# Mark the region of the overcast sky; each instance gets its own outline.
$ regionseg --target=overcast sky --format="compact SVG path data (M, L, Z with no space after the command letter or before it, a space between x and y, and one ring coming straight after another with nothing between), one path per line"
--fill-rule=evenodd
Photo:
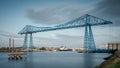
M105 46L108 42L120 42L120 7L120 0L0 0L0 47L8 46L8 39L10 38L14 38L15 40L15 46L21 46L23 45L23 41L24 35L20 35L16 34L26 25L41 26L50 26L68 22L76 18L85 15L83 14L88 14L107 20L112 22L114 23L110 25L96 26L92 27L95 41L97 47ZM79 28L69 29L55 31L45 32L33 34L34 40L34 46L45 47L57 47L64 46L73 48L79 47L83 47L84 35L84 28L82 27Z

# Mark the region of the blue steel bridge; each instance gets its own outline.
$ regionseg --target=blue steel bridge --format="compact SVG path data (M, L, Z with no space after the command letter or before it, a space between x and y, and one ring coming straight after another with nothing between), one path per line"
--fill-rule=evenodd
M28 42L28 34L30 34L29 47L31 49L33 49L34 48L33 43L33 39L32 35L33 33L42 32L51 31L56 30L67 29L81 27L85 27L84 43L83 48L86 50L96 50L96 46L94 40L94 38L91 26L104 25L108 24L112 24L112 22L99 18L91 15L86 14L80 17L76 18L75 19L68 22L64 23L49 27L38 27L30 25L26 25L22 30L17 33L20 34L25 34L24 42L23 45L23 49L25 49L29 46L27 46Z

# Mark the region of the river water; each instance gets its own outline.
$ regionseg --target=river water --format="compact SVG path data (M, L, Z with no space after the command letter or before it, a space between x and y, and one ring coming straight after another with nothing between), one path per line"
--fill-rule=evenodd
M30 52L28 53L27 54L27 59L23 60L11 61L13 60L9 61L8 62L8 57L7 53L0 53L0 68L93 68L97 65L98 65L104 61L103 58L104 58L110 55L111 54L103 53L85 53L69 52Z

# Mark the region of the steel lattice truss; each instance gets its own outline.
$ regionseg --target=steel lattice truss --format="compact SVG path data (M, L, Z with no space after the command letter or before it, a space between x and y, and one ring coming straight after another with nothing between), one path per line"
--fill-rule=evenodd
M30 25L26 25L18 34L26 34L39 32L50 31L55 30L66 29L71 28L82 27L90 25L92 26L99 25L112 24L112 22L108 21L105 20L97 17L86 14L86 15L79 17L73 20L66 23L60 24L55 26L49 27L38 27ZM89 21L89 22L86 21L90 20Z
M60 24L55 26L49 27L36 27L31 25L27 25L17 34L25 34L24 42L23 45L23 49L26 49L27 45L27 40L28 42L27 38L27 34L30 34L30 39L29 48L31 49L35 48L33 46L33 42L32 33L41 32L49 31L56 30L65 29L72 28L81 27L85 27L84 43L84 44L83 48L87 51L91 51L92 49L92 51L96 50L96 48L93 35L91 26L99 25L112 24L112 22L104 20L100 18L86 14L86 15L80 17L66 23Z

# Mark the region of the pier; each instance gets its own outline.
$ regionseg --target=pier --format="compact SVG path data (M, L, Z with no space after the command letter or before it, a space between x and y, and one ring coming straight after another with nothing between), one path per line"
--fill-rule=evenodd
M9 45L8 56L8 60L19 60L26 59L26 55L28 55L24 52L18 52L14 47L14 40L13 38L11 42L11 37L9 40Z
M8 53L8 60L17 60L26 59L26 54L25 53L21 53L17 52L18 53Z

